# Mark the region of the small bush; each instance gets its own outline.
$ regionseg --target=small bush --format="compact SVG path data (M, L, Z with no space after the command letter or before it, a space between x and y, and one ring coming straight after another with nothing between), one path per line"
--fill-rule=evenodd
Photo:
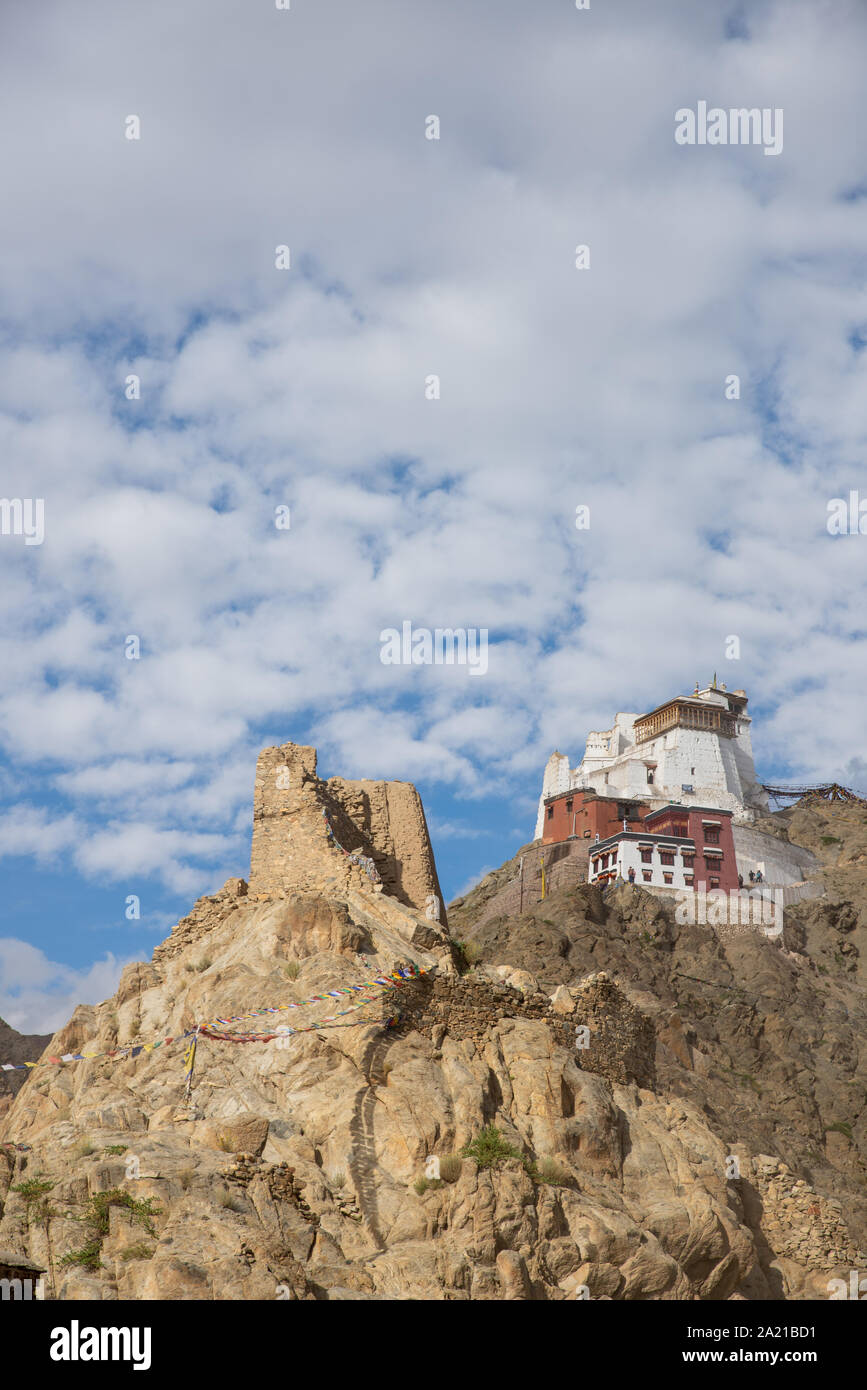
M194 1181L195 1173L194 1169L190 1168L185 1168L179 1172L178 1176L180 1185L183 1191L188 1191Z
M121 1253L121 1258L125 1261L150 1259L155 1252L153 1247L149 1246L146 1242L142 1241L126 1247Z
M344 1187L346 1180L346 1175L341 1169L331 1174L330 1179L331 1186L338 1189Z
M848 1140L853 1141L853 1134L851 1124L848 1122L837 1121L828 1126L829 1131L838 1132L844 1135Z
M75 1144L73 1148L73 1152L76 1157L81 1158L90 1156L96 1152L96 1146L91 1143L87 1138L83 1138Z
M27 1222L45 1223L54 1215L54 1211L46 1195L54 1188L55 1183L34 1178L13 1186L11 1190L21 1195L25 1203Z
M220 1194L219 1200L221 1208L237 1213L242 1213L245 1209L243 1202L229 1191L224 1189Z
M471 966L479 962L483 954L483 949L476 941L469 941L463 944L463 954L466 961Z
M536 1170L536 1179L539 1183L554 1186L566 1186L570 1180L570 1174L549 1158L541 1160Z
M440 1158L439 1166L441 1178L448 1183L452 1183L458 1180L462 1171L462 1158L458 1155L448 1155Z
M825 846L842 843L840 838L828 835L824 835L820 837L821 843Z
M121 1155L127 1151L127 1146L118 1144L119 1145L113 1145L105 1146L103 1151L107 1155L117 1156Z
M101 1252L101 1242L98 1238L94 1238L78 1250L71 1251L62 1257L59 1263L61 1267L74 1266L79 1266L87 1269L94 1270L101 1268L100 1256Z
M473 1158L480 1168L494 1168L506 1160L514 1158L523 1160L522 1154L504 1139L497 1127L491 1124L481 1130L477 1136L465 1144L461 1151L461 1156Z
M97 1236L103 1236L109 1232L111 1207L121 1207L128 1211L134 1223L142 1226L150 1236L155 1236L156 1232L153 1223L153 1217L161 1214L161 1209L155 1206L153 1198L137 1200L129 1193L120 1189L114 1189L94 1194L90 1200L90 1206L85 1219Z
M212 959L206 957L199 961L195 966L195 970L199 973L201 973L208 969L213 963Z
M421 1197L428 1189L435 1190L444 1186L442 1180L430 1179L422 1176L414 1182L413 1187L416 1193Z
M12 1191L20 1194L28 1207L40 1198L52 1190L55 1184L49 1181L44 1181L34 1177L12 1187Z
M300 966L299 962L295 960L291 960L284 966L284 973L287 978L291 980L297 979L300 972Z
M234 1149L232 1142L229 1137L224 1134L220 1134L217 1138L217 1146L222 1152L233 1153Z

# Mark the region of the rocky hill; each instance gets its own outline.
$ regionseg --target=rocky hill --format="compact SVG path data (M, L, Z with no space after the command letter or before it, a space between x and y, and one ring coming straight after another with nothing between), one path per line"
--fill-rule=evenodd
M0 1017L0 1062L11 1063L17 1065L33 1060L41 1055L50 1039L49 1034L20 1034ZM0 1120L10 1107L12 1099L24 1083L26 1072L0 1070Z
M836 894L786 912L783 938L678 925L661 901L626 885L605 897L587 884L563 890L511 917L479 919L489 883L449 908L449 930L430 907L439 893L420 806L408 784L320 782L311 752L287 745L260 758L256 804L261 826L250 887L238 878L196 905L146 963L128 967L112 1000L81 1008L49 1044L45 1057L112 1051L115 1055L43 1066L30 1073L1 1125L0 1192L0 1247L44 1266L53 1296L68 1299L750 1299L827 1297L827 1280L863 1263L865 1196L863 897L865 823L836 809L790 817L782 833L816 839ZM189 1096L182 1056L200 1024Z

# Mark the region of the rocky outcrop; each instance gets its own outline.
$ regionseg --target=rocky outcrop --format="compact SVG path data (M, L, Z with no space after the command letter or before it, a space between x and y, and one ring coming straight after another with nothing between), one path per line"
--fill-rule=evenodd
M263 819L248 892L240 879L195 905L149 962L127 966L114 999L79 1009L49 1044L48 1054L115 1051L113 1056L31 1071L2 1124L0 1156L0 1249L45 1271L48 1295L65 1299L506 1300L699 1300L827 1297L828 1282L863 1266L865 1003L855 975L823 943L857 931L841 904L832 919L798 908L776 941L757 932L724 939L709 928L679 926L664 902L627 885L605 894L586 884L557 889L513 918L472 915L472 894L451 913L466 946L456 951L444 927L336 852L320 825L325 804L338 840L367 825L358 856L384 844L374 796L361 809L344 787L332 798L316 778L313 750L278 751L288 762L259 761L263 779L287 765L293 797L257 801ZM189 1031L209 1019L221 1022L200 1033L189 1099L182 1059ZM369 982L399 967L407 982L390 992ZM284 857L270 879L269 846Z

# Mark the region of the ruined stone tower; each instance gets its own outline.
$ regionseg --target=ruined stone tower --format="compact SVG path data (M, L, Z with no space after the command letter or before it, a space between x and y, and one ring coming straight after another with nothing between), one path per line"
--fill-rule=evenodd
M445 911L421 798L412 783L362 780L321 779L316 775L317 757L315 748L290 744L263 749L257 761L254 795L253 832L249 889L252 895L281 896L288 891L339 884L384 892L445 925ZM372 859L380 885L361 862L352 862L350 855Z

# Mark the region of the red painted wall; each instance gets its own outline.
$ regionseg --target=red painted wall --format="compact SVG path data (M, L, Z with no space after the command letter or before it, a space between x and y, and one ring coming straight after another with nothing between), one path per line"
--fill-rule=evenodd
M548 844L567 840L573 833L573 815L576 837L594 843L597 832L601 840L622 830L622 818L617 809L624 804L615 798L590 797L582 790L562 794L546 806L543 827L542 844ZM628 829L638 829L650 808L643 803L633 804L628 823ZM566 809L566 803L570 799L572 803L571 811ZM553 816L548 816L548 809L553 807Z
M713 809L698 809L679 807L671 810L665 809L651 814L647 829L653 833L666 833L672 830L675 822L687 823L687 836L695 842L695 857L693 869L695 890L717 888L728 893L738 889L738 874L732 832L732 813ZM707 868L704 856L704 849L706 845L711 849L723 851L717 870ZM719 839L715 842L705 833L713 828L703 825L704 820L718 821ZM711 883L711 877L718 879L718 883Z

